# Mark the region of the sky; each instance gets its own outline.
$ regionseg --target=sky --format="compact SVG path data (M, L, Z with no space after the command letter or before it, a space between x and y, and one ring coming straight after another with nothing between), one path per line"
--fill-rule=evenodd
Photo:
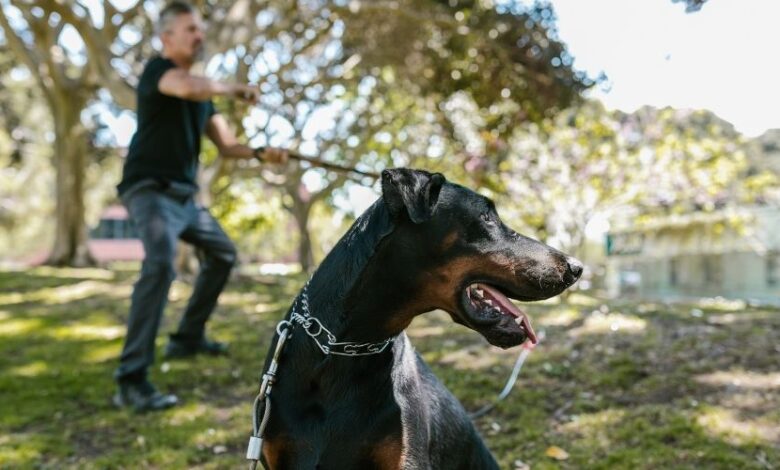
M730 122L746 136L753 137L771 128L780 128L780 26L780 0L709 0L698 13L685 13L685 5L666 0L553 0L559 35L575 58L574 66L595 76L604 71L609 80L588 94L603 101L608 108L631 112L643 105L662 107L708 109Z

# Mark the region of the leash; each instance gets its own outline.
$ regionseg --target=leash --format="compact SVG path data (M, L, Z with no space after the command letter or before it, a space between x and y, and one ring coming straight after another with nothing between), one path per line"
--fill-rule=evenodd
M297 153L288 151L288 158L302 162L306 162L315 167L346 174L349 179L360 184L364 183L356 178L361 177L367 177L373 179L372 184L381 178L380 174L375 172L359 170L354 167L344 166L330 162L325 161L318 158L304 156ZM264 147L260 147L260 149L264 149Z
M292 337L292 332L296 325L300 325L309 337L311 337L324 355L334 355L354 357L378 354L382 352L394 341L395 337L376 343L339 342L335 336L324 326L320 320L310 314L308 302L308 288L309 282L307 282L292 309L290 320L283 319L277 324L276 331L278 338L270 364L262 376L259 392L254 401L252 413L253 431L249 439L246 457L250 462L249 469L256 470L259 461L266 470L267 468L261 459L262 454L263 438L270 416L271 403L270 396L278 373L280 356L288 339ZM319 337L324 333L326 337L325 342ZM301 313L296 312L296 307L300 308Z
M381 178L379 173L368 171L360 170L355 167L342 165L325 161L320 158L310 157L304 156L296 152L288 151L288 157L299 162L306 162L313 166L336 172L348 174L352 173L359 176L372 178L375 182ZM265 147L260 147L255 150L265 150ZM258 160L262 161L258 156Z
M494 401L484 406L478 410L468 415L472 420L480 418L491 411L503 400L510 394L525 361L530 354L531 351L545 338L546 334L544 330L541 330L537 336L537 343L529 346L523 345L520 353L517 358L512 372L502 391Z
M362 176L372 178L377 181L380 177L378 173L360 170L354 167L340 165L322 160L320 158L306 157L297 153L288 152L288 156L293 159L309 163L313 166L322 168L333 171L344 173L353 173Z

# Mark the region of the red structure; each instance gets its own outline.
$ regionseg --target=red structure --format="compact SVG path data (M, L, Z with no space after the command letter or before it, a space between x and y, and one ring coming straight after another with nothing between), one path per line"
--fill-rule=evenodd
M97 261L101 263L115 261L131 261L142 260L144 255L143 246L136 233L125 208L120 205L114 205L106 208L101 215L98 225L91 230L88 242L88 248Z

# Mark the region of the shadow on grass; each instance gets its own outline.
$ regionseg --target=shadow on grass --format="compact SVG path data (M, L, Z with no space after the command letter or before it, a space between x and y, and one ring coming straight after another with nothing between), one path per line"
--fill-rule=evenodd
M595 299L578 296L569 304L528 305L527 309L539 330L546 329L548 339L532 353L511 396L477 424L503 468L517 468L521 461L538 468L768 468L780 459L776 438L780 422L776 359L780 333L780 319L774 310L740 310L683 305L639 304L603 304ZM0 462L12 468L233 468L243 465L243 453L250 426L250 408L273 329L304 280L300 278L280 278L274 282L232 281L210 325L214 337L231 342L231 356L156 364L152 378L161 389L178 393L184 405L158 414L136 415L112 408L109 400L114 391L112 375L122 342L134 271L36 271L0 273L0 293L20 294L24 297L0 297L0 422ZM452 323L447 315L437 311L416 319L409 332L416 347L467 409L475 410L489 401L501 390L519 351L490 348L478 334ZM164 333L173 329L190 292L188 284L175 283L158 342L160 349L165 343ZM554 444L569 452L566 461L545 457L545 450Z
M496 414L479 422L484 433L489 435L492 448L502 459L502 468L511 468L516 458L538 468L765 468L778 459L779 390L780 382L773 353L780 342L780 319L772 309L730 313L733 321L726 327L720 324L722 311L700 314L697 308L684 305L660 309L625 306L613 311L608 305L598 308L576 306L537 306L528 308L538 328L547 328L548 340L532 354L513 398L501 404ZM546 447L554 444L567 450L571 456L560 463L543 457ZM445 377L453 372L434 366L438 374Z
M0 290L16 296L0 298L0 385L4 398L0 403L0 468L109 468L132 467L185 468L196 464L205 468L234 467L243 450L250 427L249 411L272 329L303 280L283 279L279 283L239 281L228 293L210 325L216 337L232 342L230 358L197 358L191 361L157 363L152 375L158 387L178 394L184 405L160 414L137 415L113 408L109 400L115 390L112 376L122 344L130 289L135 276L124 272L114 276L41 276L37 269L30 273L0 273ZM191 289L177 282L158 339L159 350L165 343L163 332L173 330ZM20 285L28 286L22 291L13 291Z
M37 267L24 271L0 271L0 294L19 293L21 294L49 287L59 287L84 281L84 277L71 277L67 273L59 271L55 268L41 267ZM94 272L98 270L90 270Z

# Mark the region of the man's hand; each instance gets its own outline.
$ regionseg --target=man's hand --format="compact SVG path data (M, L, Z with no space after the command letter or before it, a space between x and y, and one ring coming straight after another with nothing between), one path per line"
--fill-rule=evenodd
M236 98L246 102L250 104L255 104L258 102L260 95L260 89L256 86L240 84L234 84L233 86L232 95Z
M288 159L288 151L285 149L270 147L264 150L261 157L261 161L273 164L281 165L287 163Z

